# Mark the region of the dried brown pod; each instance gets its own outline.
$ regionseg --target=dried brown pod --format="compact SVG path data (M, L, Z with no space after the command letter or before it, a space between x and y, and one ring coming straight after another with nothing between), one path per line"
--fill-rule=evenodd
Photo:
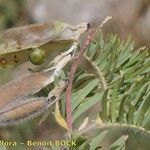
M0 109L2 108L10 102L22 97L26 96L30 94L33 94L37 92L47 85L53 82L56 76L58 76L60 72L67 64L71 59L72 57L72 53L76 47L77 46L72 46L68 51L64 52L58 56L54 58L52 62L53 66L54 67L38 72L30 72L30 73L19 78L3 85L1 86L0 87Z
M38 48L43 51L42 52L38 54L45 53L44 55L48 56L51 51L59 51L68 48L74 41L78 40L81 34L88 30L88 24L86 23L82 23L76 26L73 26L63 22L60 22L56 21L58 22L54 22L42 24L36 24L19 27L14 28L3 31L0 35L0 67L2 67L8 65L14 65L22 63L30 60L32 62L39 65L41 62L45 61L40 59L39 60L40 56L33 52L37 48ZM32 54L31 56L30 54L31 52ZM5 59L5 64L4 62Z
M4 127L9 126L20 123L29 119L33 118L37 116L48 109L49 108L58 100L60 99L60 97L66 86L67 82L66 80L61 80L58 85L50 92L48 97L21 97L17 99L14 101L12 101L4 106L4 107L0 109L0 127Z

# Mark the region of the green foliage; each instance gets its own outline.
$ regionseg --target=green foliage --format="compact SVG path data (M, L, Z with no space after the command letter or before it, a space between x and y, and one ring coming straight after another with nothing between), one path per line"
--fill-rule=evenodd
M81 71L76 75L74 85L74 91L72 95L72 104L73 118L75 125L80 122L86 116L85 112L87 112L89 108L96 104L100 104L99 113L96 114L99 116L99 122L97 125L96 120L93 127L87 128L93 123L88 123L88 126L85 125L85 128L79 132L81 135L86 137L86 139L82 144L78 145L78 149L94 150L99 149L107 149L114 150L130 149L133 137L138 141L139 140L135 138L135 134L139 139L144 142L139 147L138 143L134 144L135 148L140 147L144 150L147 150L150 145L148 141L150 139L150 135L149 131L150 127L150 63L150 51L147 47L142 47L138 49L134 49L134 45L130 36L126 41L122 41L115 35L109 35L105 41L102 33L96 35L96 37L87 50L85 56L86 61L90 64L93 74L89 73L88 70ZM105 137L105 142L101 144L101 140ZM116 131L115 134L111 134L113 129ZM107 131L109 135L103 133ZM92 113L96 113L93 109ZM94 131L90 134L88 133Z
M113 143L109 149L110 150L121 150L119 149L125 150L125 141L124 136L121 136L118 140Z

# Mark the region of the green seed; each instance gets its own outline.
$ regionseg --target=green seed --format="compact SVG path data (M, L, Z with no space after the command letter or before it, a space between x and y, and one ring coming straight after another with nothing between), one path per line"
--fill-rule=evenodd
M31 51L29 55L29 58L31 62L35 65L39 65L43 63L46 57L45 51L44 50L39 48L34 48L36 49L31 49Z

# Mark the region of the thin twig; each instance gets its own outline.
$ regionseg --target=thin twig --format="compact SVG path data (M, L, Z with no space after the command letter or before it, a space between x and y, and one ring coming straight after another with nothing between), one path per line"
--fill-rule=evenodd
M71 106L71 98L72 88L72 84L74 77L74 75L79 64L84 52L92 40L95 32L94 31L90 31L89 35L88 35L84 45L80 50L80 51L76 53L73 59L72 64L70 68L70 70L68 74L68 80L69 80L66 90L66 105L67 121L68 127L70 130L71 132L72 130L72 115L71 111L72 113Z
M100 69L96 64L95 62L90 59L87 55L84 55L84 57L93 67L96 71L99 77L103 91L105 91L107 88L107 83L104 76L103 75L102 71Z
M89 125L85 128L79 131L80 134L88 133L90 131L94 129L103 129L107 130L111 129L115 130L115 129L119 131L119 130L123 132L124 133L128 134L131 133L146 134L148 134L146 135L150 134L150 131L149 131L142 127L139 127L135 125L131 125L130 123L130 125L125 123L112 123L114 124L110 123L99 123L93 122L89 124L87 124Z
M72 130L72 117L71 102L72 86L73 81L74 77L74 75L79 64L81 59L82 59L84 53L86 49L89 45L91 41L92 41L94 36L97 31L97 29L93 31L93 29L92 31L90 28L89 33L86 39L85 40L83 47L82 47L78 53L77 51L74 57L71 65L70 70L68 74L68 80L69 80L68 84L66 88L66 110L67 122L68 128L71 132ZM110 18L111 17L106 17L102 23L99 27L101 28L105 22L106 23Z

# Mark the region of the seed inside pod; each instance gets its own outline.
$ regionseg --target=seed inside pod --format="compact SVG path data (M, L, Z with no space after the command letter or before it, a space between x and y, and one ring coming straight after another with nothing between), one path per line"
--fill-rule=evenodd
M44 62L46 58L46 54L44 50L40 48L32 48L30 53L29 56L30 61L35 65L39 65L43 63Z

